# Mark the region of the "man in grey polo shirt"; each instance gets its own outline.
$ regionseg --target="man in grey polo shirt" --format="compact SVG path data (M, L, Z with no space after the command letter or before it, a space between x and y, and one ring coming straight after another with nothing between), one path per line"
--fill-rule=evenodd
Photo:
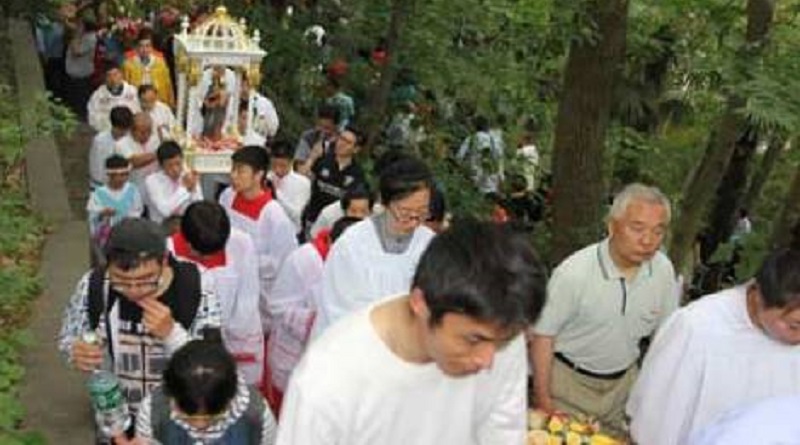
M678 307L677 285L672 264L659 250L670 220L671 213L669 200L657 189L639 184L629 184L615 198L607 220L609 237L602 241L586 247L571 255L556 268L548 284L548 299L542 315L534 327L531 340L531 358L533 366L535 406L547 412L560 411L598 418L607 432L620 434L624 429L624 407L631 387L636 377L641 340L652 335L657 325Z

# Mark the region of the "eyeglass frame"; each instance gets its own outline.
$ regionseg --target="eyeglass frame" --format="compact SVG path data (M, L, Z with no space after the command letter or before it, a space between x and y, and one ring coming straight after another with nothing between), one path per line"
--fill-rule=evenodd
M128 292L132 289L141 289L145 291L155 291L160 287L162 280L164 270L164 266L160 266L158 273L154 280L148 281L139 281L127 283L116 282L110 278L108 271L106 274L105 279L111 289L117 292L122 293Z

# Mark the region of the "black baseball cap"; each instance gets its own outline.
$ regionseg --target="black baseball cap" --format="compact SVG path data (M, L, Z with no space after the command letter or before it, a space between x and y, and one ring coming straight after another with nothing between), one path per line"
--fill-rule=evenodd
M166 234L163 228L158 224L152 221L140 218L125 218L118 223L112 228L105 248L107 253L125 254L143 258L159 257L164 255L166 251Z

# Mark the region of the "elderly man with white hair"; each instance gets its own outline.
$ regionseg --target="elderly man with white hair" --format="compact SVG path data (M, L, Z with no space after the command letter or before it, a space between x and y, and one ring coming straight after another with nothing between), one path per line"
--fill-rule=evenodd
M572 254L555 269L548 284L548 300L541 316L532 329L530 354L533 367L535 406L547 412L562 411L575 415L587 415L597 418L610 433L623 434L625 421L625 404L637 374L641 340L651 336L660 323L678 307L675 272L670 260L659 250L667 230L671 215L670 202L657 188L631 183L616 195L607 219L608 237Z

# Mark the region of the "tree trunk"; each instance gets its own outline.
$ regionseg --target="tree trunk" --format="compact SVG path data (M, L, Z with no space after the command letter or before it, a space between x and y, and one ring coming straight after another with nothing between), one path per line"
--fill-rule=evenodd
M771 244L772 247L788 247L796 235L796 228L800 222L800 163L798 163L792 183L788 192L784 207L778 220L773 230Z
M750 210L761 195L761 191L782 153L787 149L790 142L781 138L771 138L768 148L763 156L762 160L752 178L748 189L742 202L741 207Z
M367 141L364 148L369 153L377 142L385 119L388 106L388 101L396 75L398 62L397 53L401 43L403 29L407 27L408 18L414 6L415 0L392 0L390 20L387 32L385 49L387 54L387 59L381 70L379 83L373 93L369 108L365 114L365 129Z
M747 126L735 145L734 151L724 175L716 191L716 200L710 216L708 246L709 252L714 252L719 245L726 242L733 232L737 220L738 212L742 205L747 184L749 166L755 154L758 139L753 127Z
M620 76L626 48L627 18L629 4L627 0L592 0L587 3L587 7L597 26L596 37L593 41L574 41L571 46L565 73L563 92L559 105L554 141L553 172L554 205L553 212L553 236L550 258L553 263L557 263L571 253L598 238L602 219L602 208L606 195L606 186L603 174L603 164L606 133L613 104L614 87Z
M683 198L678 209L679 218L674 225L674 230L669 249L669 253L676 270L682 270L691 251L695 239L701 228L706 210L721 180L735 149L740 129L743 123L737 112L744 104L744 99L735 95L731 95L725 112L718 122L716 129L712 132L712 136L703 159L687 182L682 194ZM756 60L767 39L774 12L774 0L748 0L747 9L747 26L746 43L740 52L739 57Z

